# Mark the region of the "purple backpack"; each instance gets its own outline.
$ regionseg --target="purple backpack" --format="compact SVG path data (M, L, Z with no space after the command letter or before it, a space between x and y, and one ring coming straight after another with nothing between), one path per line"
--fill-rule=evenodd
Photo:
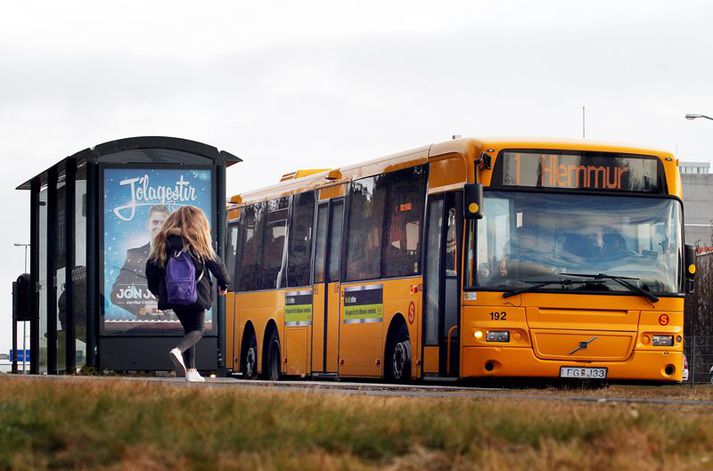
M166 265L165 281L168 303L176 305L193 305L197 300L197 285L204 273L196 280L196 269L193 261L186 251L183 250L170 257Z

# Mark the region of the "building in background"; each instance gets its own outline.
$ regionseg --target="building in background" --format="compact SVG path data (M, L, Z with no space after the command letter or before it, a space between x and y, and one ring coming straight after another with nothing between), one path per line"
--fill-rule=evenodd
M713 175L710 171L710 162L680 162L679 166L681 174L683 193L685 225L685 242L697 246L699 250L713 246Z

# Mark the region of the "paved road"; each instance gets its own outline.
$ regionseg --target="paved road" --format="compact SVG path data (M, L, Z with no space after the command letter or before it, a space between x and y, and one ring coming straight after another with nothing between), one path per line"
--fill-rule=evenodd
M516 389L422 384L412 385L399 385L353 382L335 381L282 381L278 382L255 380L251 381L231 378L210 378L204 383L187 383L181 378L162 377L74 376L26 376L3 375L8 378L26 378L39 381L57 381L70 383L88 381L128 381L156 383L176 387L201 387L304 392L313 393L399 397L416 397L490 399L579 402L600 403L650 404L667 405L709 407L713 408L713 400L681 398L681 389L688 386L651 387L658 397L636 397L643 392L641 388L632 389L630 394L626 394L626 386L617 386L616 396L609 396L607 390L584 391L563 391L559 393L551 390L537 389ZM673 392L670 397L666 397L666 391L664 387ZM711 388L711 386L702 385L698 388Z

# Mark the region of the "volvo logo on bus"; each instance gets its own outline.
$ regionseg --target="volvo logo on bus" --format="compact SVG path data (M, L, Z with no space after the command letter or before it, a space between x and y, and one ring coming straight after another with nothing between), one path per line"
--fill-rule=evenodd
M583 341L579 342L579 344L577 348L570 352L570 356L581 350L587 349L589 344L598 338L596 336L591 338L591 339L587 341Z

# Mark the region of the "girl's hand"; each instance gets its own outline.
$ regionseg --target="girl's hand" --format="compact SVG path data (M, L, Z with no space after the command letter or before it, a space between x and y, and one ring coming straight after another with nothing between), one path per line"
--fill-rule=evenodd
M220 295L222 296L226 294L227 290L228 289L223 289L219 287L218 290L218 295Z

